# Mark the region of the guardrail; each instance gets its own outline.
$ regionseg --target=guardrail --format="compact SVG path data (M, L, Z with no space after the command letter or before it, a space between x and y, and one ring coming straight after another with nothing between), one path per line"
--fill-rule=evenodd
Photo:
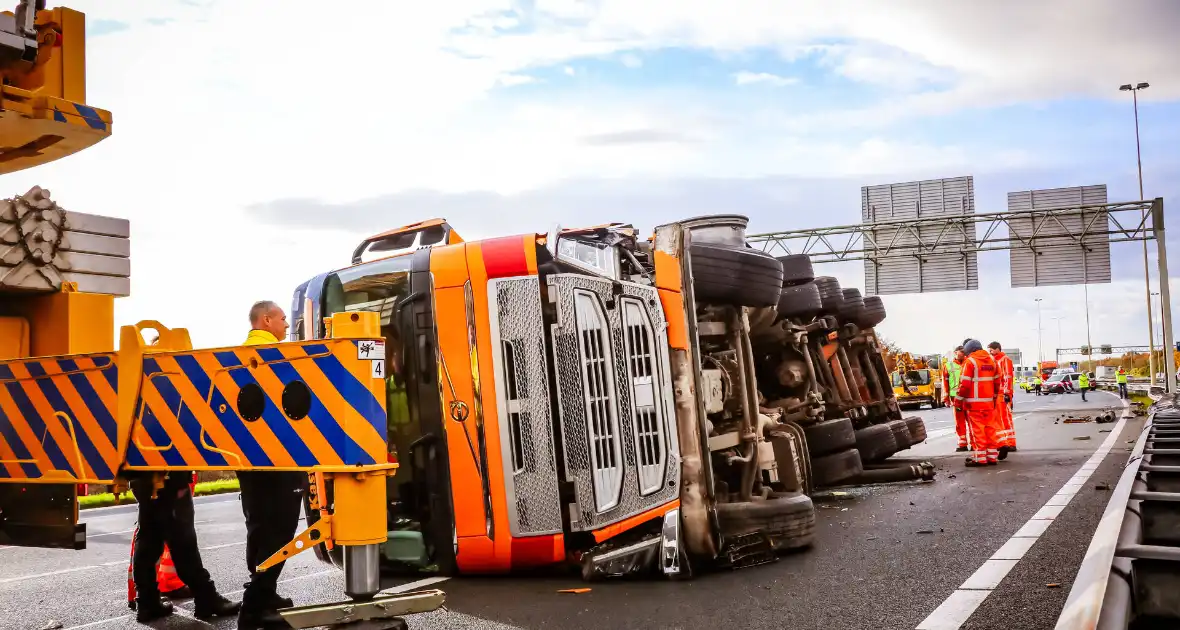
M1126 630L1134 625L1148 624L1152 627L1180 628L1180 551L1180 408L1175 395L1159 398L1152 408L1096 530L1056 626L1056 630Z

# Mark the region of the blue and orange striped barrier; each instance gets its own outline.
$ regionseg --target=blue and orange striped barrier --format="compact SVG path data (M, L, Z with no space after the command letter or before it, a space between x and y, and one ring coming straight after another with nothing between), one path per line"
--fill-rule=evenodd
M120 471L212 470L308 470L338 472L389 468L384 379L374 375L373 358L365 349L377 341L375 313L336 324L337 337L325 340L191 351L186 330L169 330L152 321L122 329L120 352L0 361L0 482L79 483L111 484ZM145 346L140 332L143 327L160 331L160 345Z

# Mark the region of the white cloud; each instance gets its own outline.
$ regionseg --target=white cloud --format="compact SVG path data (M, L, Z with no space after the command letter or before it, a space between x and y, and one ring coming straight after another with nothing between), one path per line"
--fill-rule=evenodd
M620 61L625 67L633 69L639 68L643 66L643 61L639 56L632 54L625 54L620 57Z
M576 72L575 68L571 66L565 66L563 69L564 74L568 76L575 76Z
M733 75L736 85L765 84L775 86L782 86L791 85L797 83L799 79L792 77L787 77L765 72L759 72L741 71Z
M505 74L498 78L499 84L508 87L530 84L538 82L537 78L533 76L522 74Z

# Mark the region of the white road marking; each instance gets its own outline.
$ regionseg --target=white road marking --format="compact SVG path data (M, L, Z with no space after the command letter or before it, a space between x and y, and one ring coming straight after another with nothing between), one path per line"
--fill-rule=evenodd
M41 578L99 568L97 565L87 565L83 566L38 574L0 579L0 584L4 584L29 580Z
M1084 485L1117 442L1129 415L1129 401L1123 401L1123 413L1105 440L1073 477L1028 520L1005 544L924 620L917 626L915 630L956 630L962 626L978 607L999 585L1002 580L1062 512L1068 503Z
M239 542L229 543L223 544L204 547L200 547L202 551L219 549L237 546L244 545L246 544L244 540Z
M87 534L87 538L101 537L106 536L110 536L129 533L135 531L135 527L130 529L128 529L115 532L111 532L95 534Z

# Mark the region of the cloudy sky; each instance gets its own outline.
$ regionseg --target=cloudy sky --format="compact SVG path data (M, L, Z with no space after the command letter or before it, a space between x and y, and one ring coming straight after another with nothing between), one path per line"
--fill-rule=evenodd
M265 297L286 304L295 285L316 273L344 265L358 240L371 232L442 215L468 239L584 223L627 220L646 230L661 222L711 212L747 214L752 233L857 222L861 185L973 174L978 210L1004 210L1007 191L1105 183L1112 201L1138 198L1132 108L1121 83L1149 81L1140 104L1145 195L1180 201L1180 70L1175 54L1180 5L1172 0L904 1L681 0L450 0L405 7L380 0L332 3L295 1L163 0L136 3L77 0L69 5L88 13L88 103L114 112L114 136L94 148L50 166L7 176L10 192L42 184L68 209L130 218L133 232L133 297L120 300L120 323L149 318L189 328L198 345L232 344L244 337L249 304ZM981 291L886 297L885 334L916 352L940 351L968 334L1037 352L1035 297L1044 297L1043 346L1076 345L1085 340L1082 288L1008 289L1006 254L981 255ZM1092 343L1146 343L1142 253L1137 243L1113 246L1115 282L1089 290ZM847 285L864 282L858 263L828 268Z

